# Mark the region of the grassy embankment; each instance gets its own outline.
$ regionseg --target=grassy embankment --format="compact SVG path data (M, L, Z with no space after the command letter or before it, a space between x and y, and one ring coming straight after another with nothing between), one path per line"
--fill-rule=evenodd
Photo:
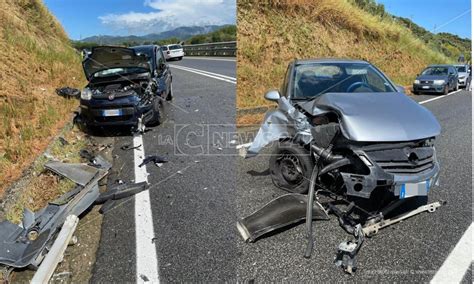
M422 68L429 64L454 62L455 58L449 58L442 53L432 48L421 38L389 15L375 15L361 8L349 0L269 0L265 1L249 0L241 0L238 6L238 64L237 105L239 109L270 104L262 97L267 90L279 88L284 76L288 62L295 58L330 57L337 57L367 60L377 66L399 85L409 85ZM238 124L259 123L263 114L239 116Z
M72 111L78 106L77 100L65 100L54 93L55 88L64 86L79 87L84 84L81 65L81 58L70 45L68 37L61 26L40 0L5 0L0 2L0 146L0 199L7 187L20 177L22 173L48 145L58 133L71 118ZM43 192L37 192L35 196L47 195L48 185L57 184L63 181L56 180L43 185ZM43 168L40 162L36 167L38 171Z

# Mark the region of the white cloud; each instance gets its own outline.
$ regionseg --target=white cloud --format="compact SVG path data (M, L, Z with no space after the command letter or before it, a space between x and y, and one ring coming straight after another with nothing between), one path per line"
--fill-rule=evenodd
M108 26L118 32L130 34L136 34L157 33L183 26L196 26L211 25L234 24L236 20L236 0L145 0L144 5L156 10L151 12L146 13L130 12L122 14L107 14L98 18L103 24Z

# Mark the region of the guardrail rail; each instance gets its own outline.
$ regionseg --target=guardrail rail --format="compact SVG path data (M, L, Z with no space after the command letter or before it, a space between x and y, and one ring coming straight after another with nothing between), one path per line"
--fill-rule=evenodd
M236 41L232 41L230 42L208 43L201 44L183 45L184 53L188 56L223 56L236 57L237 45Z

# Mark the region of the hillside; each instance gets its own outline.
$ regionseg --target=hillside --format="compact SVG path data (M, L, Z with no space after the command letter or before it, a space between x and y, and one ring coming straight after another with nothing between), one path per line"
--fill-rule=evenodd
M0 198L4 189L21 175L21 173L46 146L51 139L71 116L72 112L77 106L77 101L63 99L54 93L54 89L63 86L79 87L84 83L83 79L80 56L76 52L69 44L68 37L60 25L45 7L40 0L2 0L0 5L0 118Z
M137 36L133 35L129 36L111 36L107 35L95 36L85 38L80 42L91 43L97 43L105 45L114 45L121 44L125 42L134 42L138 44L141 44L145 42L153 42L165 39L172 38L176 38L179 40L185 40L191 37L196 35L209 33L218 30L224 26L210 25L208 26L203 26L181 27L172 30L159 33L154 33L141 36Z
M328 57L341 57L368 60L385 72L397 84L410 85L418 73L428 64L455 62L458 55L454 53L451 58L429 45L410 30L385 12L377 9L372 13L360 7L356 2L374 2L370 0L361 1L341 0L269 0L264 2L255 0L241 0L238 6L238 65L237 106L241 108L269 104L263 98L264 93L270 89L280 87L288 62L295 58ZM258 18L258 26L254 23Z

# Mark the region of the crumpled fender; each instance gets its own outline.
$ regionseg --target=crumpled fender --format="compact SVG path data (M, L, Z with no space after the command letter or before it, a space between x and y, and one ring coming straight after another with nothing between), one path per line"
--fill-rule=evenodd
M281 97L278 102L279 107L275 110L268 111L265 116L264 120L255 138L247 151L245 158L257 156L261 149L270 143L281 139L288 138L296 139L301 141L305 144L309 143L312 139L309 122L306 116L295 108L285 97Z

